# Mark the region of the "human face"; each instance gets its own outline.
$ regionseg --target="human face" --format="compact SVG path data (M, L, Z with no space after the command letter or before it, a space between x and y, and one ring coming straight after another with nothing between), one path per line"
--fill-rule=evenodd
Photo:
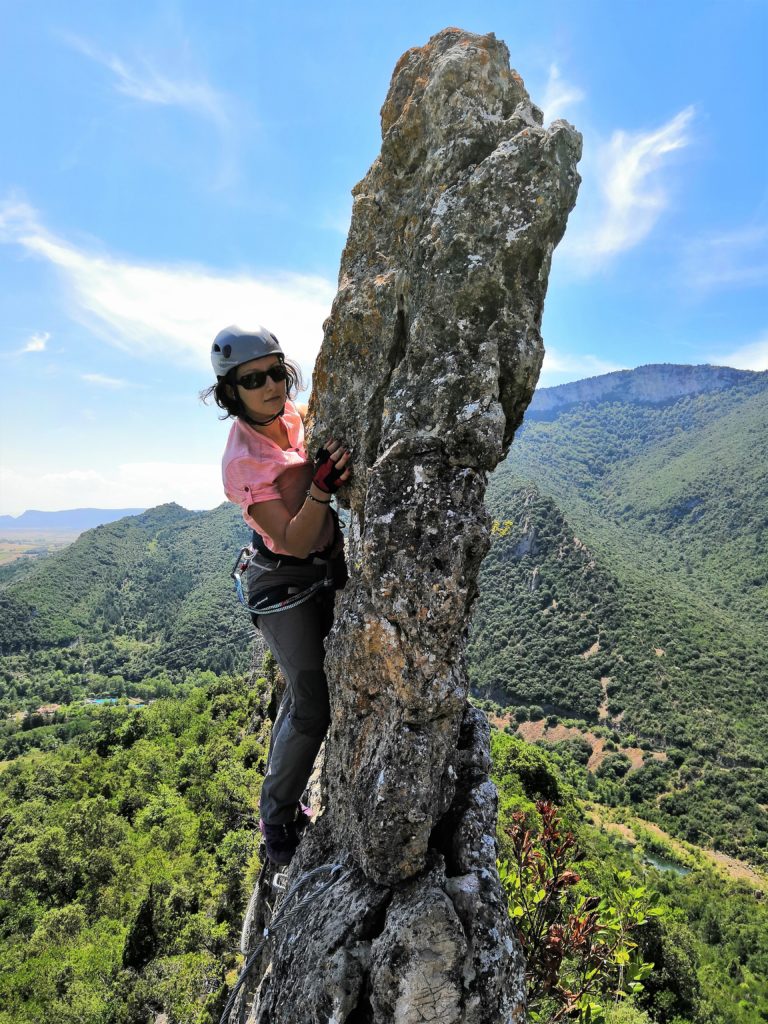
M271 377L267 376L265 384L260 388L250 390L242 387L237 387L237 393L247 413L256 420L265 420L276 414L285 403L287 394L287 381L274 381ZM265 371L270 367L281 362L276 354L272 354L252 360L237 367L235 374L235 380L255 371Z

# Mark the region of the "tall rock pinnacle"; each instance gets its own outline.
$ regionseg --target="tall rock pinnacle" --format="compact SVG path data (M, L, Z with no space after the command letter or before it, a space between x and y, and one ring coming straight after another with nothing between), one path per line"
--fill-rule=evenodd
M334 301L315 371L309 423L316 443L333 434L355 448L347 555L352 579L339 597L326 660L333 709L321 781L322 809L290 867L289 884L319 865L341 863L347 870L271 939L248 984L253 1020L267 1024L434 1021L443 1024L510 1024L524 1019L523 960L510 925L495 863L496 792L489 778L489 732L485 718L468 704L464 652L478 569L489 543L489 525L483 502L487 475L505 455L535 387L543 356L540 327L550 261L576 199L581 136L563 120L546 127L498 39L447 29L400 58L382 109L382 153L355 189L352 221Z

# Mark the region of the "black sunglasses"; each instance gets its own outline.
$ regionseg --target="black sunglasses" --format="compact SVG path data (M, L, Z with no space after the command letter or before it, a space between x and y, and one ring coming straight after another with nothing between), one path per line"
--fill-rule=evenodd
M263 387L266 383L268 377L277 382L286 380L288 376L288 371L284 364L280 363L276 363L264 371L256 370L245 374L241 377L236 379L236 384L241 387L247 390L254 390Z

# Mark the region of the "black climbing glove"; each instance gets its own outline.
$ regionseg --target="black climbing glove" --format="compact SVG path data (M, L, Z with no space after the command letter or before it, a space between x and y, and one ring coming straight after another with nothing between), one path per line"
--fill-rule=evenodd
M340 470L332 459L331 454L325 447L321 447L316 454L314 465L315 470L312 483L325 493L333 494L341 487L340 478L346 471L348 467L346 465Z

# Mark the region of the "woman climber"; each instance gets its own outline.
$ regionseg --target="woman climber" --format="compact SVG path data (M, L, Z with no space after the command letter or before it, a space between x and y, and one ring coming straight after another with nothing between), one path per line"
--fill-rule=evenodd
M350 477L350 451L333 438L318 453L313 463L306 455L302 418L291 400L302 383L298 366L286 360L276 337L262 326L248 332L232 325L219 333L212 344L211 359L218 382L203 393L234 419L222 460L224 490L229 500L240 506L246 523L253 531L253 550L247 569L248 603L252 616L283 674L287 686L274 723L260 805L262 830L269 859L280 866L290 863L308 814L300 801L329 723L329 699L324 667L324 640L332 626L334 594L347 581L342 539L335 512L329 507L333 495Z

